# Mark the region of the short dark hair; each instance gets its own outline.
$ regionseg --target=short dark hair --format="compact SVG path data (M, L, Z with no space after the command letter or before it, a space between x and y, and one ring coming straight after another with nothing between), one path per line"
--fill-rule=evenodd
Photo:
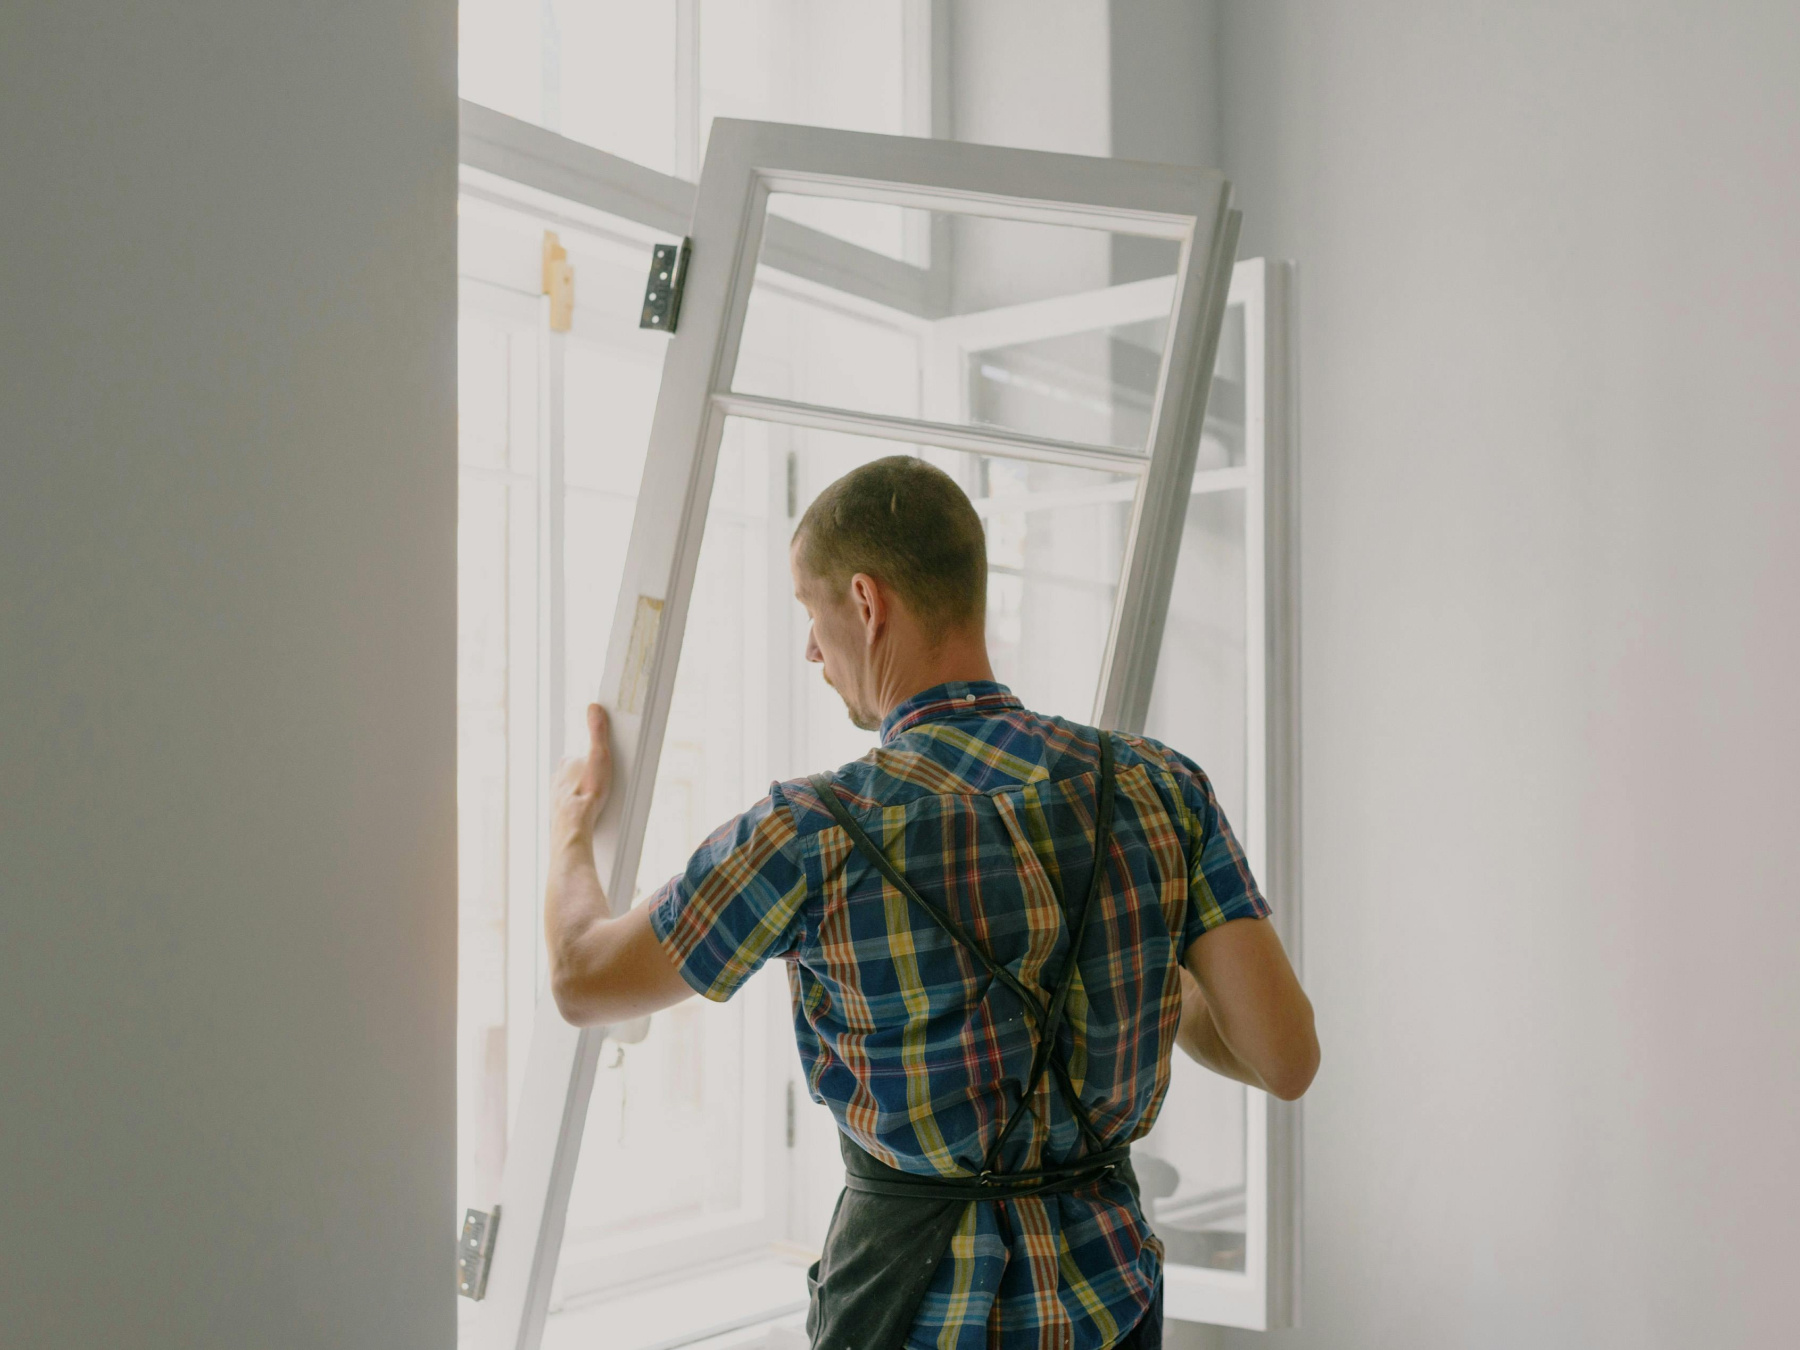
M840 589L857 573L868 574L892 588L921 620L934 641L963 626L979 626L985 615L987 568L983 525L966 494L949 474L920 458L897 454L860 466L831 483L806 510L793 536L803 571Z

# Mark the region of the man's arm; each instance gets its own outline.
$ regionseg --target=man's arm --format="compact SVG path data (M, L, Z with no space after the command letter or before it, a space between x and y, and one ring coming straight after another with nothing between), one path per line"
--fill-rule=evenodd
M550 863L546 899L545 922L553 996L563 1017L577 1027L621 1022L665 1008L694 993L661 946L651 926L648 906L640 906L615 919L597 871L592 844L594 830L610 789L612 772L609 725L604 709L594 703L587 708L591 744L586 759L569 759L560 766L553 790Z
M1301 988L1272 924L1261 918L1231 920L1201 935L1188 946L1181 975L1183 999L1178 1045L1195 1060L1218 1073L1259 1088L1287 1101L1304 1094L1316 1073L1320 1056L1311 1004Z

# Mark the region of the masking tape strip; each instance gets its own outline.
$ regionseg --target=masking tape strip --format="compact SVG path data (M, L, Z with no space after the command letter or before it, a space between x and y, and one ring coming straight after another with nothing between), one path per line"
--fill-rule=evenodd
M630 715L640 715L648 691L649 675L664 604L662 599L640 594L638 598L626 654L625 669L619 692L619 710Z

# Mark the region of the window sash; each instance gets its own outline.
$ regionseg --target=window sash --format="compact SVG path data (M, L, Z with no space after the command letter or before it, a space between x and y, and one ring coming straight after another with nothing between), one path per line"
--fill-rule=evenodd
M1237 221L1217 175L958 144L723 121L716 123L695 206L694 243L681 329L671 340L602 691L614 711L618 786L596 842L613 895L628 895L635 872L725 415L712 399L732 366L759 253L767 198L774 187L828 190L910 206L945 205L1085 224L1126 222L1183 239L1182 273L1166 364L1164 403L1175 413L1155 434L1121 599L1101 700L1103 721L1116 727L1140 719L1147 693L1145 612L1166 604L1174 534L1167 504L1150 500L1158 485L1185 493L1205 394L1191 372L1211 369ZM505 1220L512 1240L498 1242L482 1329L486 1344L535 1347L541 1337L602 1030L577 1031L540 1009L507 1175Z

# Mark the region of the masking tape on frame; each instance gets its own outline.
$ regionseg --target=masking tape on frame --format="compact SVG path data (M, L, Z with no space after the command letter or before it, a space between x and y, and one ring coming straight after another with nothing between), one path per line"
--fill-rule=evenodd
M624 673L619 692L619 710L627 714L636 715L641 713L648 691L651 666L664 605L663 599L640 594L637 602L628 644Z

